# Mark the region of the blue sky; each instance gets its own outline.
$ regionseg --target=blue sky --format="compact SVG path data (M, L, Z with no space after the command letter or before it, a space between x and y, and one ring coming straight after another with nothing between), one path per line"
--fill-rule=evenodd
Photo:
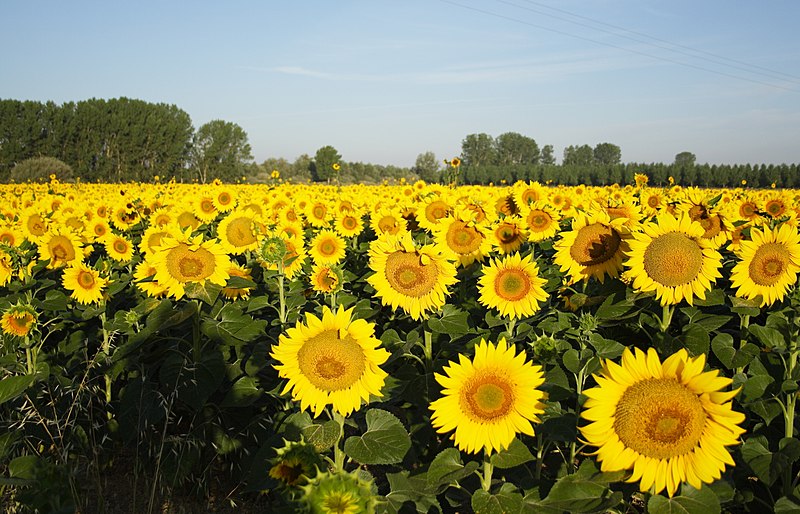
M800 163L800 4L795 0L551 0L176 1L141 2L5 0L0 4L2 59L0 66L0 98L65 101L122 96L177 105L190 115L196 128L214 118L234 122L245 128L257 162L273 156L293 159L327 144L337 148L345 160L411 166L421 152L433 151L440 160L458 155L465 135L483 132L495 136L512 130L533 138L541 145L552 144L560 161L564 146L608 142L620 145L624 162L671 162L677 152L692 151L701 163Z

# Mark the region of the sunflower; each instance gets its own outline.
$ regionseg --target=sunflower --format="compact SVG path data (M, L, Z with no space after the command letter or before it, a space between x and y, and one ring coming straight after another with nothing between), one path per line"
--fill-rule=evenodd
M145 255L151 255L157 251L157 247L161 245L162 240L165 238L175 237L180 235L180 232L176 228L172 227L157 225L152 225L143 232L139 245L139 252Z
M471 212L459 208L453 215L441 221L434 233L434 237L438 250L450 259L465 267L476 261L481 261L491 252L491 241L488 236L488 229L483 225L474 222Z
M659 189L650 188L646 189L642 189L638 194L639 205L645 216L649 217L657 215L665 205L664 192Z
M629 259L624 264L630 268L625 275L631 279L633 288L638 291L655 291L662 305L679 304L684 298L691 306L694 295L704 300L705 293L716 279L720 277L721 255L714 247L714 242L703 238L704 230L698 222L693 222L686 214L677 218L664 212L656 217L657 223L645 223L642 232L632 234L634 238L630 243Z
M531 241L540 241L554 237L557 233L559 229L559 221L560 217L558 213L543 202L535 202L523 208L522 212L522 216L528 229L528 239Z
M215 205L214 200L211 196L203 195L198 195L193 198L193 214L202 222L209 223L215 219L219 213Z
M221 187L215 191L212 197L212 201L215 208L220 212L228 212L234 209L236 202L236 194L235 190L229 187Z
M6 245L10 247L16 247L22 244L24 237L22 233L16 225L9 223L2 223L0 226L0 244Z
M490 240L492 244L500 253L505 254L516 252L528 238L528 232L521 218L514 216L507 216L494 223L491 228Z
M518 182L514 185L513 194L514 203L520 208L523 209L527 207L531 204L547 198L547 192L544 186L543 186L538 182L527 183L523 182Z
M313 444L307 442L301 437L301 441L288 441L284 439L285 445L281 448L276 448L276 455L271 461L271 465L268 475L288 486L302 485L306 483L309 477L312 477L323 464L320 456Z
M22 213L20 226L25 236L29 241L36 242L42 237L46 235L51 222L48 218L41 213L35 208L28 208Z
M475 357L471 361L463 355L459 355L459 363L452 361L444 368L445 374L435 373L435 379L443 387L442 396L430 404L432 426L440 433L455 431L452 437L458 449L471 453L500 451L508 447L518 432L533 436L534 432L531 422L540 422L538 416L544 412L543 400L546 394L538 388L544 383L542 368L526 360L523 352L518 355L514 346L507 346L505 339L501 338L496 345L483 340L475 346Z
M168 289L170 295L178 299L184 296L186 283L197 283L204 284L208 281L223 287L229 277L228 270L230 266L230 261L227 255L219 244L212 240L204 242L202 234L192 238L187 230L176 237L164 238L157 250L152 256L152 261L157 271L155 277L157 281Z
M316 418L328 404L343 417L360 408L363 401L368 403L370 395L381 397L381 392L387 373L378 367L388 359L390 353L379 347L381 342L374 335L374 324L361 319L353 319L353 309L345 310L342 306L335 313L324 305L321 319L310 313L305 314L305 323L300 321L279 338L279 344L273 347L271 356L279 362L275 365L280 377L289 379L282 394L291 392L293 400L300 402L301 410L311 409Z
M35 325L37 320L36 311L29 305L17 304L10 307L5 311L0 319L0 326L5 334L18 337L24 337L28 335Z
M343 280L342 271L334 266L328 265L321 265L315 264L312 269L309 277L312 289L317 292L322 293L331 293L336 292L341 289Z
M753 228L750 233L751 241L740 241L737 254L740 260L733 268L731 274L732 287L737 288L736 296L751 299L761 296L761 306L770 305L784 297L791 286L795 285L800 267L800 235L795 227L783 224L773 229L766 227L762 230Z
M539 268L529 255L523 258L517 252L500 259L495 259L487 266L483 266L483 275L479 280L480 303L490 308L497 309L501 315L512 319L530 316L540 309L538 302L544 301L549 297L543 288L547 281L539 277Z
M305 507L305 511L311 514L375 514L377 505L376 488L371 480L367 481L362 478L364 474L359 474L357 470L353 472L345 472L341 470L319 472L302 487L303 494L301 500Z
M255 217L250 211L242 210L235 210L223 218L219 223L217 227L217 235L220 241L222 248L228 253L235 255L243 254L245 251L258 249L259 239L255 221Z
M47 233L39 239L39 243L38 247L41 260L49 260L48 268L58 268L69 264L77 258L82 259L82 245L78 236L70 230L64 227Z
M420 227L431 231L437 228L441 222L452 214L453 208L446 200L439 196L433 195L425 201L417 210L415 217Z
M379 297L384 305L389 305L394 309L400 307L417 321L429 312L437 310L445 304L445 297L449 294L448 287L457 282L455 265L434 249L434 245L426 245L417 249L409 231L399 236L385 236L371 243L369 252L370 258L369 266L375 273L366 280L376 289L375 295Z
M117 261L123 263L129 262L133 259L134 251L133 244L126 238L120 235L111 233L104 238L103 242L108 256Z
M596 211L589 214L581 213L573 220L572 230L561 232L561 238L555 245L554 262L560 266L561 271L567 273L569 284L595 277L602 283L606 275L616 278L621 270L624 253L627 249L627 231L624 226L626 218L619 218L612 221L606 211Z
M334 228L338 234L344 237L351 237L358 236L362 231L364 226L363 223L362 215L353 211L348 211L337 216L334 223Z
M384 208L373 212L370 218L370 225L377 236L384 234L388 234L395 235L407 230L407 221L398 213L392 209Z
M13 273L13 268L11 256L4 250L0 247L0 286L4 286L9 283L12 277Z
M300 271L307 258L307 254L304 247L304 240L300 237L289 237L285 235L278 235L270 238L275 241L279 240L282 244L283 266L283 272L287 279L291 279ZM267 259L261 261L261 266L270 270L277 270L281 260ZM269 236L264 242L269 242ZM262 254L264 248L262 244Z
M220 293L227 298L233 300L241 299L246 300L249 296L252 290L252 287L239 287L226 285L226 287L223 287ZM228 269L229 277L237 277L245 280L252 281L252 276L250 270L234 262L233 261Z
M316 264L324 264L335 265L342 261L345 257L346 242L333 230L325 229L319 231L311 241L308 253Z
M621 366L607 359L600 375L595 376L598 385L583 392L587 397L581 416L591 423L579 428L587 443L598 448L595 453L603 471L633 470L628 482L639 482L640 490L658 493L664 490L672 497L681 483L687 482L696 489L719 478L726 464L733 466L734 462L725 447L738 444L738 437L745 432L739 425L745 420L744 414L732 410L731 400L740 390L726 392L720 391L732 383L731 379L720 376L717 370L704 372L705 358L703 354L691 359L684 348L661 362L655 350L650 347L646 354L637 348L634 355L627 347L623 353Z
M85 232L91 241L102 241L105 237L111 233L111 229L107 220L100 217L96 217L87 224Z
M64 269L62 280L64 288L72 292L70 296L82 304L96 303L103 299L103 289L108 285L108 280L101 277L99 272L80 261Z
M311 202L307 205L305 213L306 218L310 225L317 228L322 228L327 227L329 222L332 217L332 210L327 202L319 200L320 201Z
M164 295L168 292L167 288L154 279L155 275L157 271L154 265L145 259L136 266L134 273L135 284L141 291L152 297L158 297Z

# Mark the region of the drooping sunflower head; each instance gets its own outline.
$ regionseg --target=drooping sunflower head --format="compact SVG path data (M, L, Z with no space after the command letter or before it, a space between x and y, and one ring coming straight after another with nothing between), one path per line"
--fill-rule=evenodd
M800 272L800 235L795 227L784 223L773 229L765 227L761 230L754 228L750 231L751 240L739 242L737 254L740 259L731 271L731 280L733 287L737 288L736 296L753 299L760 296L762 307L782 300L790 288L796 284L798 272Z
M535 261L528 255L523 258L517 253L513 253L501 259L495 259L488 265L483 267L483 274L479 280L479 300L482 305L499 310L501 316L513 319L530 316L540 309L539 303L546 300L548 296L543 287L546 283L545 279L539 277L539 270Z
M422 318L430 311L437 310L443 306L449 293L448 287L457 282L455 266L431 245L427 245L417 248L409 231L399 236L387 235L371 243L370 248L370 267L375 273L366 280L376 289L376 295L381 298L382 303L396 309L400 307L416 320Z
M509 347L504 339L500 339L496 345L482 339L475 349L475 356L471 360L461 354L458 362L451 361L444 369L444 374L435 374L436 381L442 386L442 396L430 404L432 426L440 433L454 432L452 437L459 449L471 453L499 451L508 447L518 432L534 436L532 424L539 422L539 415L543 413L545 393L537 388L544 382L541 366L530 364L522 355L518 355L513 345Z
M335 313L325 306L322 312L322 319L308 312L304 321L298 321L295 327L288 329L285 335L280 336L278 345L273 347L272 356L279 362L275 366L281 378L289 379L282 394L291 392L292 398L300 402L301 410L310 409L316 418L327 405L331 405L333 410L345 416L360 408L363 402L368 402L370 395L382 396L381 390L387 375L379 366L388 359L390 353L379 347L380 341L374 335L374 324L358 319L353 319L353 309L346 310L341 307Z
M327 472L320 472L303 487L303 496L301 500L309 512L313 514L374 514L377 502L375 485L360 478L355 471L351 473L340 471L331 471Z
M739 425L745 420L744 415L732 409L731 400L739 391L722 392L733 382L715 370L704 372L705 359L704 354L691 359L684 348L661 362L653 347L645 353L637 348L634 353L625 348L620 365L609 360L605 362L602 372L595 377L598 385L583 392L588 397L580 416L591 423L579 429L588 444L598 448L595 454L601 465L601 471L633 470L628 482L639 482L640 490L659 492L666 490L671 497L684 481L696 488L719 479L726 466L735 464L725 447L738 444L740 435L745 432Z
M599 210L588 214L582 213L573 220L572 230L561 232L561 239L555 244L556 252L554 260L560 267L562 272L567 272L569 283L574 283L594 277L603 282L606 275L616 278L621 270L624 253L628 248L628 232L624 226L625 218L619 218L612 221L605 211Z
M285 441L284 446L276 450L276 455L271 461L272 465L269 471L269 476L279 481L286 486L296 486L306 484L309 478L315 476L317 469L323 466L322 458L313 445L302 440L300 441Z
M0 326L5 334L17 337L24 337L28 335L35 326L37 321L37 314L35 310L32 306L25 304L18 303L5 310L0 320Z
M676 218L669 214L664 213L656 217L656 222L645 224L643 232L635 233L630 243L629 259L624 264L630 268L626 273L626 277L632 280L633 289L640 291L654 291L662 305L678 304L684 299L691 304L694 297L705 298L705 293L716 279L720 278L721 256L714 246L713 242L703 238L704 230L702 226L685 215Z

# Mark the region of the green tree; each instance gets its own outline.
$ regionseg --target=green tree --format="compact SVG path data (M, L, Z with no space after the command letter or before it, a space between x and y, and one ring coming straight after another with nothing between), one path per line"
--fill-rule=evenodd
M502 166L513 165L517 165L538 164L540 157L540 150L537 143L534 139L515 132L507 132L502 134L495 139L495 158L494 163Z
M191 154L191 163L193 172L201 183L205 183L216 178L227 181L235 181L245 174L248 162L252 160L251 150L246 132L237 124L220 120L213 120L200 127L194 137Z
M441 169L440 162L432 151L426 151L426 152L419 154L416 159L413 171L418 177L427 182L431 183L440 181Z
M484 133L467 135L462 142L461 160L464 167L489 165L496 161L496 148L494 140L490 135Z
M311 168L312 177L315 182L321 182L325 181L330 183L331 179L338 175L337 170L333 166L341 166L342 157L333 146L328 145L318 149L315 155Z
M595 162L602 165L616 165L620 163L621 159L621 150L619 146L607 142L605 143L600 143L596 145L593 151L593 157Z
M22 161L12 168L10 175L11 180L18 183L27 182L46 182L50 180L50 176L54 175L59 181L66 182L72 181L73 177L73 171L71 167L65 163L55 158L49 157L34 157Z
M546 165L555 165L556 163L554 152L553 145L546 145L542 147L540 160L541 164Z
M696 161L696 156L691 152L687 151L683 151L675 155L674 165L680 167L689 167L694 165Z
M581 166L589 166L593 164L594 160L594 153L592 149L589 145L574 146L570 145L564 149L563 156L563 166L570 166L574 165Z

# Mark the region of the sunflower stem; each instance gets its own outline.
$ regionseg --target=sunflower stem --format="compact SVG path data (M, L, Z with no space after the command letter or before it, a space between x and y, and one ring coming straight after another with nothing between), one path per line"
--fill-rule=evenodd
M424 334L424 352L426 367L431 368L432 366L433 355L432 344L432 334L430 330L423 330Z
M192 317L192 331L193 353L194 362L199 363L201 359L202 347L201 349L200 326L200 316L201 306L200 301L196 300L194 301L196 309Z
M742 314L740 317L740 350L744 343L746 338L743 334L748 330L749 324L750 316L746 314ZM743 366L736 369L736 373L743 373L744 368Z
M26 335L25 340L26 346L25 350L26 354L27 374L32 375L35 369L35 365L33 361L33 355L29 343L28 337Z
M286 306L284 286L284 269L283 262L281 259L278 263L278 282L279 304L279 318L282 326L286 323Z
M514 338L514 333L516 322L516 318L511 318L506 324L506 330L509 335L509 338L512 342Z
M344 428L345 418L338 412L334 410L333 415L334 420L336 421L339 427L339 435L334 447L334 466L336 471L344 471L344 464L345 454L341 447L341 444L344 437Z
M535 471L535 478L538 482L541 478L541 475L543 467L543 457L545 452L545 448L544 439L540 433L537 437L537 449Z
M674 306L670 304L665 304L662 308L662 313L661 322L660 326L662 333L666 333L670 326L674 311Z
M336 294L337 293L334 292L330 293L330 300L331 310L335 312L336 311L337 303L336 304L337 300Z
M483 465L483 469L482 486L483 490L489 492L491 485L493 470L493 465L491 461L490 451L485 450L484 455Z
M103 339L101 349L107 360L110 356L110 335L106 326L107 318L105 310L100 316ZM112 383L110 374L107 372L104 373L105 391L105 395L107 412L106 412L108 419L111 419L112 415L109 409L112 398Z
M797 391L788 392L784 413L785 425L785 438L794 438L794 425L797 395ZM786 380L792 380L798 359L798 348L796 342L793 337L793 341L789 348L789 356L786 367ZM785 471L784 480L784 495L789 496L793 491L793 482L792 467L789 465Z

